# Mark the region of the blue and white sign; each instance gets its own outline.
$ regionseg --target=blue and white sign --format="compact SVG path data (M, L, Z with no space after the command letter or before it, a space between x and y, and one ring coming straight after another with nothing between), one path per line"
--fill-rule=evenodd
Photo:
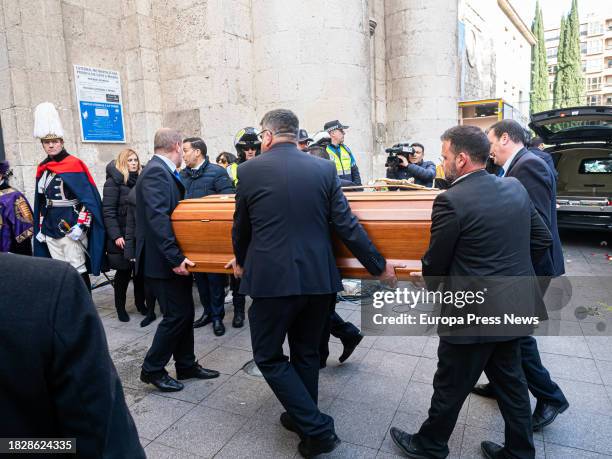
M74 65L75 83L81 130L82 142L109 143L125 143L125 133L123 115L120 77L117 71Z

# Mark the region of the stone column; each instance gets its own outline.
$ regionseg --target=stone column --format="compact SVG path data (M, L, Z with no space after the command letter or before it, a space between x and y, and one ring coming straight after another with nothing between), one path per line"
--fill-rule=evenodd
M370 42L371 54L372 108L372 113L374 140L373 169L373 177L376 178L384 177L386 170L384 166L387 156L384 150L386 147L386 124L387 120L386 101L386 61L384 0L369 0L370 14L370 31L371 37Z
M130 131L129 144L139 155L142 162L146 162L153 153L153 142L155 131L162 126L162 104L157 37L152 0L123 0L123 15L121 22L126 70L123 76L123 86L127 88L127 94L123 94L126 101L125 120L126 128Z
M422 0L385 0L387 77L387 131L389 144L401 141L417 141L424 144L426 159L436 161L439 156L440 148L439 138L443 131L457 123L458 72L457 67L457 0L433 0L426 2Z
M370 77L370 43L368 2L364 0L314 0L306 2L298 0L253 0L254 79L255 83L256 111L259 118L268 110L276 108L288 108L296 113L302 126L312 134L321 129L326 121L337 119L350 126L346 136L346 143L355 154L364 182L372 176L372 165L371 160L373 149L371 84Z

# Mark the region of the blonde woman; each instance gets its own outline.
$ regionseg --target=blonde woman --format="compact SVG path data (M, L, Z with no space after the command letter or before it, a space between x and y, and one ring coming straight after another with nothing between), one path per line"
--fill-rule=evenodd
M110 162L106 168L106 179L103 192L103 212L107 238L106 243L106 250L109 267L116 270L114 281L114 288L115 306L117 311L118 319L123 322L129 321L129 317L126 311L126 293L129 282L132 276L132 263L124 257L126 221L128 206L128 194L135 184L142 167L137 153L131 149L124 149L118 155L117 159ZM144 283L139 279L134 278L134 292L136 307L142 314L146 314Z

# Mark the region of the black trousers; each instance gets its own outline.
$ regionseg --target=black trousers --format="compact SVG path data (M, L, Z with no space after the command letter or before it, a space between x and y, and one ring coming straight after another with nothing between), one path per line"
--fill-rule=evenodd
M204 313L210 315L213 320L222 320L225 314L224 308L225 294L225 286L226 274L200 273L194 273L193 276L197 286L201 303L204 308Z
M240 280L231 274L230 279L230 288L232 292L232 302L234 307L234 311L241 311L244 313L246 301L246 295L240 294L239 292L240 284Z
M329 303L335 299L335 294L295 296L272 298L254 298L248 313L249 317L252 344L255 362L277 398L305 435L312 437L318 437L328 435L334 432L334 423L331 417L320 412L317 406L318 400L319 353L318 349L321 335L329 314ZM291 353L289 358L283 354L283 342L287 336Z
M520 339L520 346L522 358L522 366L526 379L529 390L536 399L538 403L545 403L557 406L565 404L567 400L559 386L552 380L548 371L543 365L540 357L536 339L531 336L527 336Z
M522 367L527 383L529 390L539 403L545 403L557 406L565 404L567 400L559 386L552 380L548 371L543 365L540 357L536 339L532 336L526 336L519 339L522 359ZM542 296L544 296L550 284L552 277L539 276L538 281Z
M462 405L483 371L496 386L498 393L497 401L505 424L504 457L526 459L535 457L532 428L531 411L526 381L521 366L521 355L519 339L510 341L476 344L452 344L441 339L438 349L438 366L433 381L434 391L427 419L414 437L414 441L434 458L445 458L449 454L448 442L456 423Z
M130 280L131 280L133 271L131 267L127 269L117 269L115 275L113 283L115 306L118 311L125 310L126 302L126 294ZM140 276L134 276L134 295L136 306L145 306L145 300L144 279Z
M157 328L151 347L146 356L142 367L145 372L157 374L165 373L165 368L171 357L174 357L176 370L192 368L195 364L193 327L194 315L194 306L192 294L192 276L175 276L169 279L162 279L146 278L146 282L150 285L159 304L163 317Z
M344 343L356 339L360 334L360 330L353 324L342 319L335 311L336 301L335 295L329 307L329 315L321 338L319 350L321 366L325 364L329 355L329 339L331 335L339 339Z

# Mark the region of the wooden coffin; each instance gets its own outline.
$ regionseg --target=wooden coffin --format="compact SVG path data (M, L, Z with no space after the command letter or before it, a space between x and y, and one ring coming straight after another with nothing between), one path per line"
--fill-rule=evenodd
M400 191L396 192L345 192L353 212L358 218L379 251L389 260L405 264L406 268L397 270L398 278L403 279L409 278L411 272L421 270L421 258L428 246L430 232L432 203L439 191ZM213 272L218 273L231 272L223 267L233 256L231 233L235 200L233 195L217 195L204 198L180 201L172 216L173 228L182 251L196 266L190 270L196 272ZM365 269L338 238L334 238L334 249L338 266L344 278L367 278L371 277Z

